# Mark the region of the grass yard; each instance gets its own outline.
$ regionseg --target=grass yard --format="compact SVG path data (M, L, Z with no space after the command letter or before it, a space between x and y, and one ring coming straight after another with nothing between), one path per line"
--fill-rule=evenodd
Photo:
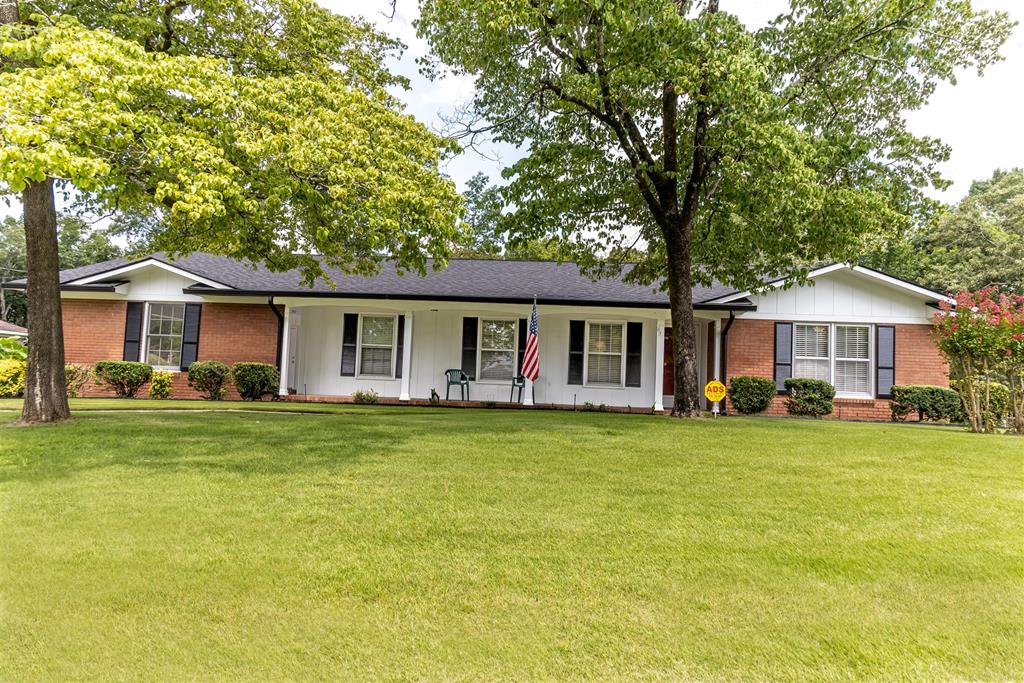
M0 680L79 679L487 679L1019 679L1024 676L1024 439L976 435L949 428L736 418L683 423L664 418L610 414L315 406L330 414L219 412L79 412L70 424L44 428L0 428ZM149 406L145 403L77 401L76 408ZM210 403L160 403L165 407L210 408Z

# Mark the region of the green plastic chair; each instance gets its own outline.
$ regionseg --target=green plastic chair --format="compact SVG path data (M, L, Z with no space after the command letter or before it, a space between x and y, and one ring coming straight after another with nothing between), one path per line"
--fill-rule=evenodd
M513 378L510 393L510 402L513 402L513 396L518 388L518 399L514 402L522 403L522 396L525 385L525 378L523 375L519 375Z
M469 377L460 369L449 369L445 371L446 379L446 393L445 400L449 400L449 394L451 386L459 386L461 399L465 401L469 401Z

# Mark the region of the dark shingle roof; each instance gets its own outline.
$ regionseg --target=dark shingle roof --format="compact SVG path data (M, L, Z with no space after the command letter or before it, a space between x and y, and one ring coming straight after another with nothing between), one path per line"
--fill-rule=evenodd
M152 258L245 293L282 295L467 300L528 301L536 297L539 302L665 307L668 303L667 294L654 287L625 283L623 278L633 266L627 264L618 276L593 280L582 274L576 264L547 261L512 261L469 259L450 259L446 268L436 271L429 270L425 276L410 272L399 274L393 264L386 264L373 276L347 275L331 268L326 269L336 286L332 288L327 281L319 280L311 287L303 285L300 271L273 272L261 265L205 253L195 253L172 261L160 252L140 260ZM119 259L63 271L60 276L62 284L115 269L134 261ZM716 283L713 287L694 287L694 303L701 303L733 293L736 289ZM14 285L23 284L22 280L9 283Z
M5 333L12 333L20 335L28 334L26 328L4 320L0 320L0 334Z

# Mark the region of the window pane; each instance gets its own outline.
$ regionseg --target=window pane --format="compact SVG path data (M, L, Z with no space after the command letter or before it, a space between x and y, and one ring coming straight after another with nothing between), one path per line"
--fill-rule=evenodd
M837 360L835 371L835 387L838 392L867 394L869 390L869 363L865 361L851 361ZM839 336L837 331L837 341Z
M796 325L794 337L794 357L805 357L828 358L828 325Z
M176 304L156 303L149 306L149 321L147 331L147 345L146 362L154 366L176 367L180 366L184 312L184 304Z
M390 346L393 344L395 319L391 316L363 316L362 321L362 343L371 345L382 346Z
M836 345L835 352L837 358L860 359L868 359L869 355L868 327L856 326L836 326Z
M479 379L494 380L511 380L513 376L514 356L514 351L493 351L481 350L480 363Z
M515 350L515 321L487 320L485 319L481 321L481 349L488 349Z
M800 378L821 379L819 380L830 381L829 372L829 363L828 359L807 359L795 358L793 368L793 377Z
M588 384L605 384L618 386L622 384L621 371L622 356L617 354L610 354L590 353L588 357L588 369L587 380Z
M589 329L589 342L588 351L593 352L612 353L621 354L622 350L622 325L618 324L597 324L591 323Z
M391 376L391 362L392 352L391 348L369 347L364 346L361 351L360 374L372 375Z

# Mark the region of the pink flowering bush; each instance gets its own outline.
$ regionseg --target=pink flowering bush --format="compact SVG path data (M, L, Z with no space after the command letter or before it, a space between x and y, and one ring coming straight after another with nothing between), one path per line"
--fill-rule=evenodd
M933 332L936 343L949 362L951 373L963 400L965 414L973 431L991 431L997 427L992 398L992 384L1004 380L1009 387L1012 429L1024 435L1024 296L997 293L993 287L974 292L961 292L955 298L955 304L940 302L940 310L933 318Z

